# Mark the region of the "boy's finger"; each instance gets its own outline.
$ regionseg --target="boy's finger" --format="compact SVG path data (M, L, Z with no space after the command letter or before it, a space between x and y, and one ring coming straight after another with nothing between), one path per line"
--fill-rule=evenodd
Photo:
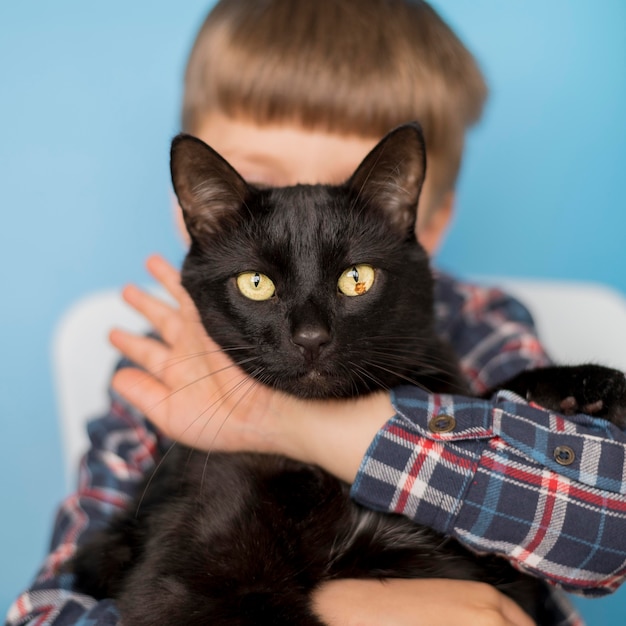
M165 436L185 444L202 449L210 449L215 441L216 434L214 429L208 428L213 417L212 404L208 404L208 410L196 411L190 414L172 412L169 402L172 398L175 392L147 373L134 368L126 368L118 371L114 376L112 382L113 389L118 393L130 404L149 419Z
M171 360L171 352L169 348L160 341L149 337L139 336L120 330L115 329L110 332L109 337L111 344L121 352L128 359L151 374L157 376L167 368L168 364Z
M157 297L146 292L133 285L129 285L123 289L122 295L125 301L150 322L151 326L158 332L165 342L171 344L175 343L177 337L180 330L180 322L178 316L178 311L168 304Z
M180 283L180 273L167 261L159 255L152 255L147 259L146 266L152 276L181 304L181 298L187 295L185 290Z
M112 387L118 393L130 404L164 432L167 437L171 435L167 432L168 422L167 406L164 401L170 393L168 388L159 381L145 372L134 368L125 368L116 372L112 380Z

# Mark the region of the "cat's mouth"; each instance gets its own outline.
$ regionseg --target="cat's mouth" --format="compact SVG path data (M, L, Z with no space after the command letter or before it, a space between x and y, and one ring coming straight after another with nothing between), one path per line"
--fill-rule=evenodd
M295 376L291 383L296 389L295 394L311 398L324 396L328 394L328 390L332 385L333 378L321 369L317 367L311 367Z
M322 371L316 368L312 368L306 373L301 377L307 380L311 380L312 382L320 380L326 376Z
M334 397L336 398L347 397L354 395L350 381L334 372L327 371L323 368L313 366L299 371L294 372L293 376L285 377L275 384L287 393L301 398L316 399Z

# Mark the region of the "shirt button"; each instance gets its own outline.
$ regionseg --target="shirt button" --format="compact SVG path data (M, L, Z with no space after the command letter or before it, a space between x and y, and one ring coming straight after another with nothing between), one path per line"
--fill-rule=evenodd
M443 414L430 418L428 425L430 431L434 433L446 433L452 431L456 426L456 421L454 417L450 415Z
M554 460L561 465L567 466L573 463L575 459L575 453L573 449L568 446L563 445L561 446L557 446L554 451Z

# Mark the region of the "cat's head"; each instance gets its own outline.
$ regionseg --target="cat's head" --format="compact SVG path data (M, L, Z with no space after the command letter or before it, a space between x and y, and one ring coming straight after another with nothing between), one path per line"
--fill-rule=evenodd
M182 282L196 304L207 331L243 369L262 382L302 397L352 396L414 380L434 367L432 282L427 255L414 236L417 204L425 173L425 148L420 126L409 123L390 132L370 152L348 180L340 185L304 185L260 189L248 184L218 153L197 138L182 134L173 140L171 162L173 183L192 242L183 267Z

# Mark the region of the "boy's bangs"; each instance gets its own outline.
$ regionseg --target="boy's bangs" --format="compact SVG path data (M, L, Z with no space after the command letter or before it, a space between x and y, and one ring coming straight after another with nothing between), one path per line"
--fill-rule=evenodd
M460 160L464 132L480 115L486 95L486 86L475 61L456 37L426 3L385 0L317 0L313 2L286 0L233 1L219 3L203 27L191 54L187 68L183 123L184 129L191 132L198 129L206 113L215 110L262 124L295 123L307 128L379 138L396 125L417 119L423 128L430 157L446 163L445 184L453 185Z
M232 0L227 3L218 3L202 29L190 58L186 83L189 98L185 108L202 111L216 106L226 113L241 114L261 123L294 121L306 126L341 132L380 136L392 127L409 120L419 119L427 135L439 135L440 117L463 129L479 117L486 91L482 77L470 54L429 5L423 2L398 2L387 0L317 0L310 2L287 0Z
M202 78L198 80L188 80L188 85L195 84L195 89L188 88L185 126L193 128L207 111L218 110L229 115L243 117L260 124L295 123L303 127L347 134L380 137L393 127L411 120L419 120L432 149L443 142L448 132L460 132L468 124L479 115L479 111L469 111L462 94L458 94L437 75L416 79L416 69L398 67L381 52L378 63L364 71L355 70L355 55L347 55L330 63L320 63L313 56L302 52L275 54L270 50L260 54L233 46L218 46L220 56L218 62L211 62L212 56L207 56ZM428 85L428 89L420 89L418 85Z
M406 93L396 89L388 77L369 74L359 80L349 72L349 68L335 67L330 72L328 67L320 66L308 67L299 59L276 59L266 55L243 58L235 54L230 65L234 71L228 71L223 59L219 73L214 74L215 81L212 87L212 97L217 108L227 114L240 115L262 124L294 122L307 128L323 129L327 131L368 136L381 136L392 127L419 116L424 125L431 126L424 118L423 112L428 108L414 102L406 102Z

